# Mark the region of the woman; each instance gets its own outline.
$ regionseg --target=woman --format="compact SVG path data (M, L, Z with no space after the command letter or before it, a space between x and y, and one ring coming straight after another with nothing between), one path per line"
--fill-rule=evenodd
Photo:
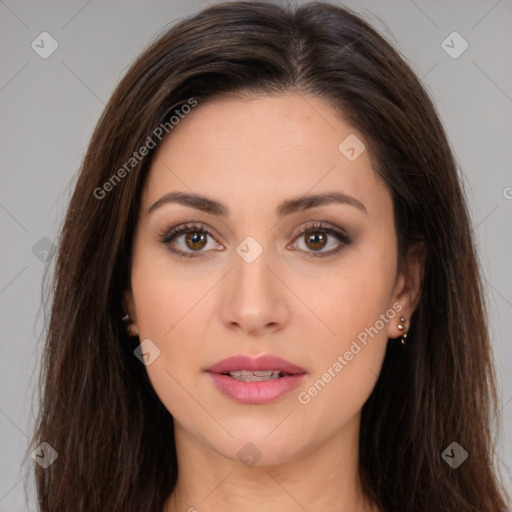
M212 6L172 27L136 60L115 91L92 137L62 231L42 377L44 386L39 419L32 446L43 456L55 449L51 463L35 465L40 511L138 511L220 510L467 511L493 512L506 509L506 495L495 472L491 423L497 416L495 385L481 284L464 196L451 151L432 102L409 67L380 35L348 9L320 3L285 8L271 3L234 2Z

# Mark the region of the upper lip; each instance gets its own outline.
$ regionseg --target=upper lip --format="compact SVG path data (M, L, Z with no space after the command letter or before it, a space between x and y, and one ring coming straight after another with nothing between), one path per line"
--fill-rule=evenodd
M284 359L271 355L265 355L255 358L245 355L236 355L221 360L209 367L206 371L213 373L220 374L238 370L260 371L269 370L274 370L291 374L307 373L304 369Z

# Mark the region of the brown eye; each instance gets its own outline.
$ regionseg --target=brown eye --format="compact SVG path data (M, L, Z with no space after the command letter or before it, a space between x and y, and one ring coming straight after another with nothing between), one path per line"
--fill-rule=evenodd
M185 242L187 245L187 247L193 250L199 250L203 248L206 244L206 239L207 235L203 232L195 231L193 232L188 232L185 237Z
M200 256L204 253L209 252L207 249L203 250L208 244L208 237L213 238L209 231L201 225L191 224L186 225L181 225L171 229L161 241L172 253L185 257L193 257ZM217 243L213 243L216 248L221 246Z
M296 235L294 247L298 248L302 251L308 253L314 257L327 257L336 254L352 242L347 234L341 230L329 227L322 223L313 224L308 226ZM331 250L323 250L331 241L333 242L338 241ZM304 242L305 250L300 247L302 240Z
M325 233L319 232L311 232L306 235L306 243L311 249L318 250L322 249L326 246L327 242L327 237Z

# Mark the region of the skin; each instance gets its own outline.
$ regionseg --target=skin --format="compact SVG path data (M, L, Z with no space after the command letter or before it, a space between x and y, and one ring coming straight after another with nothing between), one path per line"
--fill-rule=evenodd
M364 136L352 128L323 100L294 93L271 96L233 97L198 105L159 146L144 188L134 243L131 289L125 292L124 306L130 315L132 332L155 343L161 353L146 369L156 393L173 416L179 468L178 482L163 511L247 511L347 511L378 510L365 504L358 477L358 445L361 409L377 381L389 338L400 337L399 316L410 318L418 302L422 275L422 259L411 251L403 269L398 269L392 199L386 184L373 170L367 149L354 161L349 161L337 147L351 133L364 142ZM304 368L308 373L300 387L270 404L254 405L236 403L219 392L205 370L220 359L237 354L274 354ZM350 347L352 342L398 302L403 308L379 330L327 385L305 405L298 401L298 393L311 387ZM340 191L364 203L366 213L349 204L327 204L280 218L276 213L277 205L287 199L331 191ZM170 191L194 192L214 199L229 207L230 215L224 218L173 202L147 212L150 206ZM338 253L321 258L313 255L333 250L341 243L329 233L325 247L294 234L313 221L322 221L345 230L352 241ZM174 248L200 256L181 259L160 241L171 227L197 221L211 232L206 246L188 241L182 233L172 243ZM235 250L250 235L264 250L250 265ZM262 458L250 468L237 458L238 451L248 442L255 444Z

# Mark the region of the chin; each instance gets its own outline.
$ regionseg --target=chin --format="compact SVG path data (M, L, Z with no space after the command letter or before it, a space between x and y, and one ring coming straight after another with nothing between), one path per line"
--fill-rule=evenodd
M223 456L247 467L275 466L292 462L306 447L304 444L305 440L301 440L295 439L292 432L284 431L278 436L275 432L269 433L266 429L264 433L261 429L251 429L250 428L239 431L244 433L236 435L232 438L224 439L220 442L218 437L209 441L212 448Z

